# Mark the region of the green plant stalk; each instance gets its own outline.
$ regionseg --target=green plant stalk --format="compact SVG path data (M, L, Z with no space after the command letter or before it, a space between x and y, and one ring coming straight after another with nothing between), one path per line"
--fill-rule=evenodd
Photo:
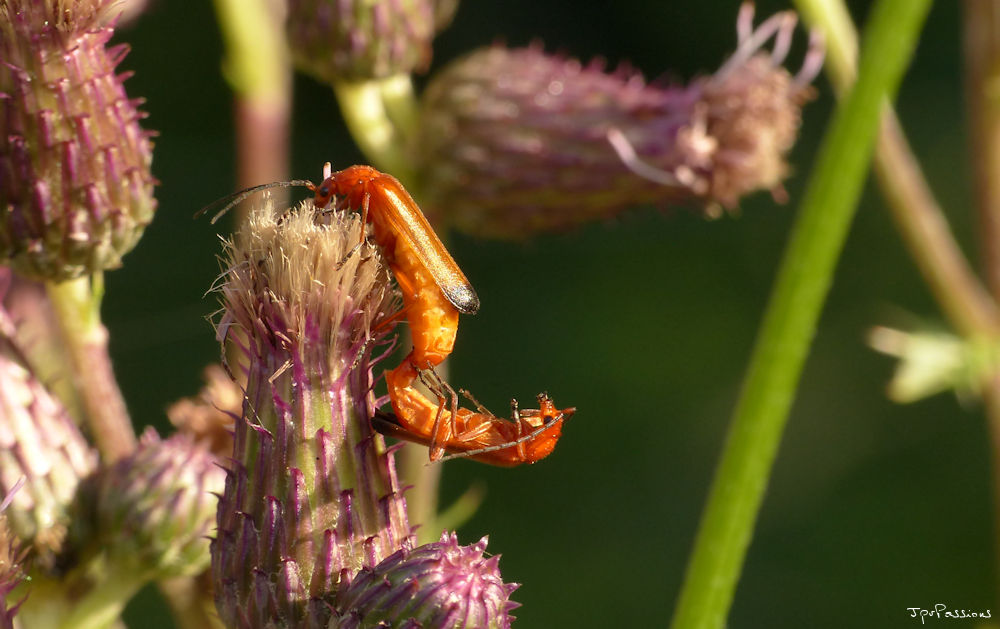
M420 111L418 101L414 91L412 79L409 74L400 74L380 81L378 86L388 117L399 131L399 135L407 141L411 140L415 134L419 123Z
M274 0L213 0L226 49L223 73L234 92L234 119L236 135L237 173L237 188L244 188L263 183L288 179L291 98L292 83L290 61L283 30L285 6ZM276 201L280 205L281 190Z
M964 21L963 35L968 111L971 130L970 137L971 159L979 220L979 234L983 269L993 297L1000 296L1000 182L996 175L1000 162L1000 95L997 88L1000 72L1000 6L989 0L966 0L963 5Z
M837 110L825 138L774 287L703 516L672 624L675 629L724 627L725 622L804 362L863 186L884 101L895 94L929 8L930 0L881 0L872 9L856 84Z
M794 4L811 28L819 30L823 34L825 50L824 68L839 96L854 83L857 72L857 34L849 12L843 0L794 0Z
M970 155L979 225L981 262L988 286L994 299L1000 299L1000 187L996 175L1000 160L1000 95L997 90L1000 73L1000 8L994 1L966 0L963 5L963 35L966 82L966 97L970 134ZM982 384L990 436L994 518L994 559L1000 564L1000 504L1000 378L995 375Z
M875 166L880 186L898 230L927 284L943 312L955 328L968 336L1000 336L1000 316L996 304L972 269L954 238L942 209L935 198L908 144L894 111L887 104L883 111L875 158ZM826 42L826 71L836 92L840 97L853 85L856 75L857 53L857 33L842 0L796 0L796 5L811 27L822 31Z
M389 77L384 79L373 79L362 81L337 81L332 86L339 103L343 118L356 143L375 168L391 174L397 178L408 188L413 187L415 177L412 162L408 154L409 140L407 134L409 130L399 125L396 121L405 121L408 112L417 111L412 91L401 90L401 85L408 81L408 77Z
M108 563L101 557L88 562L56 580L51 580L43 577L34 579L25 585L28 595L17 616L20 626L36 629L112 629L121 625L120 617L127 603L148 580L148 576L132 570L122 570ZM21 596L21 592L15 591L15 601Z
M226 629L218 615L212 596L205 593L211 592L211 585L207 572L195 577L177 577L160 580L157 584L164 597L169 605L177 626L186 629Z
M85 415L84 421L105 462L111 462L133 451L137 442L124 400L115 378L108 350L108 333L100 318L100 306L103 294L103 279L101 273L96 275L58 283L50 282L46 284L46 289L59 325L64 347L69 359L74 387L81 399Z

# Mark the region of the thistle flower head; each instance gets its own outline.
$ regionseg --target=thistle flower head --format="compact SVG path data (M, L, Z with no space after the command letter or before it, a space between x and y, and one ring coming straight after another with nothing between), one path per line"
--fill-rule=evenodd
M80 536L77 545L93 544L120 569L140 580L197 574L209 566L208 536L214 526L218 492L223 490L224 473L209 452L185 435L177 435L162 441L151 428L142 438L136 451L101 470L83 484L78 501L78 514L89 521L92 528L82 525L73 528Z
M510 600L510 594L518 588L517 584L504 583L498 569L499 556L485 557L487 537L470 546L459 546L455 534L445 532L438 542L423 545L411 551L401 550L387 558L373 569L366 569L359 573L338 600L338 610L342 613L330 626L337 629L358 629L362 627L433 627L437 629L496 629L509 627L514 617L509 613L520 605Z
M24 355L12 340L14 334L13 325L4 310L0 307L0 502L7 502L10 507L5 514L9 529L30 548L34 564L42 568L51 568L62 547L71 518L69 507L75 497L81 481L96 468L97 456L59 401L51 395L34 374Z
M114 14L114 0L5 0L0 3L0 227L0 257L25 276L60 281L120 265L121 257L133 247L155 210L149 134L140 128L137 101L129 100L123 88L124 77L113 72L127 50L125 46L105 47L113 32L107 22Z
M797 136L801 106L811 92L808 84L818 69L821 53L816 45L796 78L781 66L795 21L791 13L775 15L753 31L746 9L740 17L740 45L716 75L697 79L686 86L667 87L648 84L636 73L626 70L607 73L599 62L587 64L545 53L540 47L513 49L497 47L477 51L451 64L435 77L423 96L418 152L432 209L466 232L486 237L523 238L535 232L560 229L611 216L632 205L693 203L709 208L734 206L742 196L760 188L776 190L787 173L785 156ZM776 42L773 54L759 50L772 36Z
M304 71L323 81L379 79L394 75L425 71L431 60L431 42L436 32L448 24L457 6L456 0L293 0L289 2L287 26L288 39L295 63Z
M267 204L252 211L248 222L227 246L221 292L225 309L218 333L240 347L248 380L242 418L236 422L234 449L218 514L218 534L211 547L217 607L223 620L232 627L287 626L326 627L336 592L345 578L412 543L403 500L391 461L371 427L372 347L384 334L375 324L395 311L398 302L389 287L388 271L375 247L361 243L362 227L356 215L317 211L310 202L279 215Z

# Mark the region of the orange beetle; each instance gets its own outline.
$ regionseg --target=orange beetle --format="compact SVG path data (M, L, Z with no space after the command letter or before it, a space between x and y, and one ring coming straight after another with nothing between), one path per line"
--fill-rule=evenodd
M328 162L324 167L324 181L317 186L309 186L315 193L314 205L320 208L326 207L333 197L343 197L343 205L361 212L362 220L372 222L374 240L380 245L401 290L404 304L401 314L407 315L414 347L400 365L385 375L394 408L398 414L397 394L415 381L419 369L431 369L443 362L453 349L457 330L459 313L476 313L479 307L479 300L473 288L446 249L415 202L396 178L366 166L355 166L333 173Z
M477 403L480 413L458 407L454 391L439 378L429 385L439 398L434 404L412 386L421 373L427 378L437 378L432 369L446 359L454 347L459 313L473 314L479 310L479 298L412 198L397 179L368 166L352 166L334 173L326 162L321 184L300 180L259 185L236 194L212 219L213 223L229 209L253 193L269 187L304 186L314 192L314 206L324 208L339 197L336 208L360 211L363 223L371 222L373 238L380 246L402 292L404 308L384 322L385 326L403 315L407 316L414 347L400 365L384 374L394 414L377 413L372 422L381 433L429 446L431 462L462 456L494 465L509 466L534 462L550 454L561 435L562 422L573 415L575 408L557 410L548 395L538 395L540 409L519 410L513 400L511 420L498 418ZM451 404L448 412L445 392L450 392Z
M510 420L499 418L480 406L479 413L460 407L449 412L444 410L442 404L430 401L411 386L397 391L393 403L396 415L377 412L372 421L376 430L385 435L429 446L431 462L463 457L497 466L509 467L538 461L551 453L560 437L563 423L575 413L575 408L557 409L549 396L543 393L538 396L539 409L519 409L516 400L511 401L512 411Z

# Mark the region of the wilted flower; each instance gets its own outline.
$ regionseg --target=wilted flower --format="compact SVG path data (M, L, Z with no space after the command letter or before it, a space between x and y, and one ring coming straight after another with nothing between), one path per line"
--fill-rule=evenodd
M486 538L471 546L459 546L455 535L445 532L439 542L424 545L412 551L401 550L386 559L373 569L364 569L343 593L338 602L339 616L330 629L359 629L363 627L433 627L437 629L466 629L507 628L514 618L509 613L520 605L508 598L519 585L504 583L498 569L499 555L485 558Z
M413 543L392 461L381 439L371 430L372 346L385 335L374 324L395 311L397 302L389 284L389 273L375 247L366 243L356 249L363 229L356 215L339 212L317 212L309 202L278 216L269 206L256 208L227 250L221 292L225 308L218 334L241 346L248 378L242 419L236 422L234 452L218 514L218 534L212 545L212 562L218 611L229 627L293 626L326 628L338 587L363 567L372 567L392 553Z
M485 237L520 238L541 231L561 229L609 216L637 204L699 204L708 208L733 207L743 195L758 189L777 190L788 169L784 160L798 133L801 106L812 92L808 84L819 69L820 47L814 46L797 78L781 66L796 19L792 13L777 14L752 31L752 10L744 9L740 18L738 49L715 75L694 80L687 86L659 86L646 83L639 74L623 69L608 74L598 61L585 66L574 60L547 54L539 47L516 49L494 47L477 51L449 65L435 77L423 96L420 135L415 145L431 209L465 232ZM759 49L773 36L776 41L773 55Z
M0 225L0 253L18 273L41 279L62 280L119 266L121 257L134 246L155 210L149 134L140 128L137 101L129 100L122 85L125 76L113 74L128 49L122 45L105 48L113 32L107 21L114 16L114 0L0 0Z
M288 9L287 32L293 58L298 67L323 81L376 79L426 70L431 58L431 44L434 34L449 23L457 5L456 0L290 0Z

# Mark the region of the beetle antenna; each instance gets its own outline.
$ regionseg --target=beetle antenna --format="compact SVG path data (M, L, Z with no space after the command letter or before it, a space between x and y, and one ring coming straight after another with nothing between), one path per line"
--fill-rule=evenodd
M213 211L222 204L226 204L216 211L209 223L215 224L224 214L250 196L258 192L266 189L282 187L305 187L311 190L315 189L315 184L307 180L290 180L257 185L231 194L221 198L209 204L198 211L193 218L198 218L208 212Z

